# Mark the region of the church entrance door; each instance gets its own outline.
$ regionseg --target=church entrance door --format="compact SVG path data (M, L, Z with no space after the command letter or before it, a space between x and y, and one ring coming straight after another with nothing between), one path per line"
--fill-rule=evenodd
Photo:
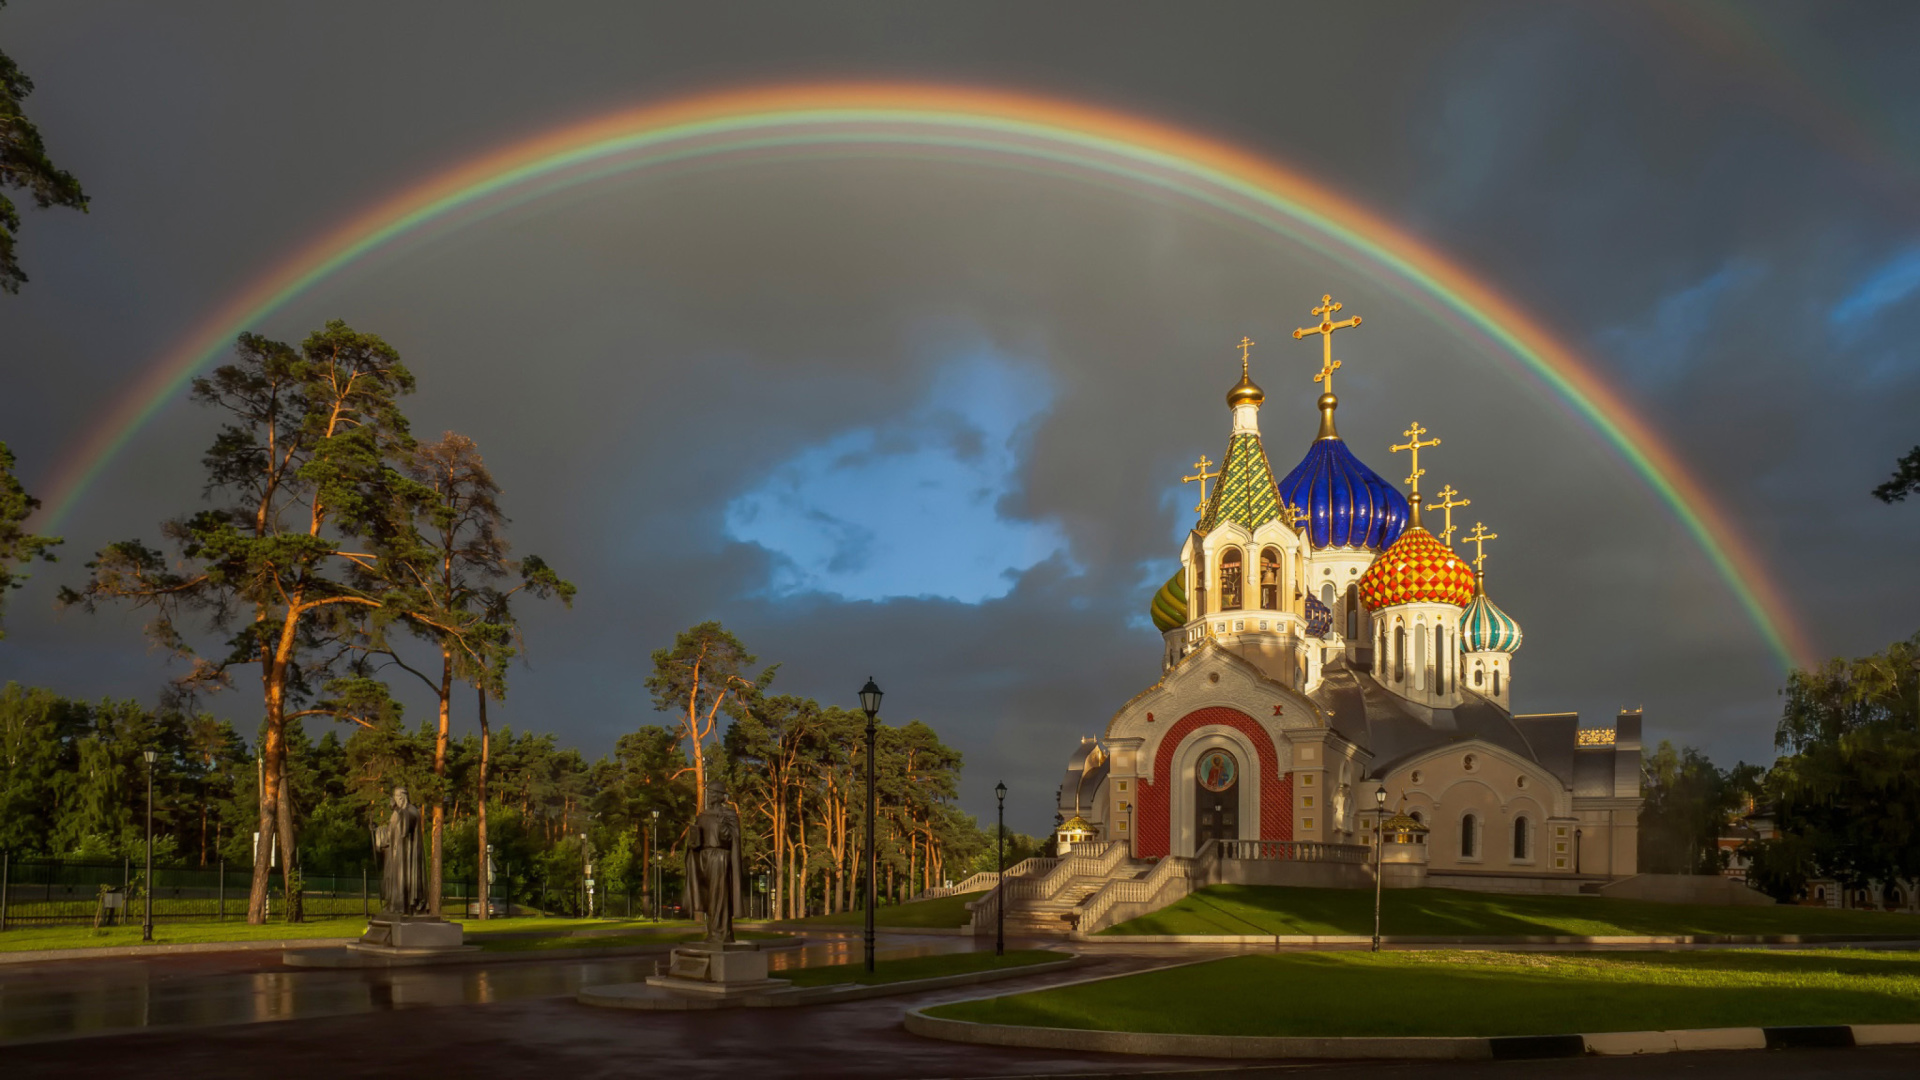
M1238 762L1232 754L1222 748L1205 751L1196 764L1194 797L1195 815L1195 853L1211 839L1231 840L1240 838L1239 817Z

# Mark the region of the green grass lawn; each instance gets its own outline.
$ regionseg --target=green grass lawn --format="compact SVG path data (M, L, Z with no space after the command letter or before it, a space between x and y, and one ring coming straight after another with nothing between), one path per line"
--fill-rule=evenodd
M985 894L981 891L901 904L878 907L875 912L876 926L891 928L949 928L967 926L972 916L965 905ZM799 921L807 925L828 926L862 926L864 919L864 911L854 909L827 915L815 916Z
M358 937L365 929L364 920L340 918L299 923L273 922L254 927L242 921L157 923L153 929L156 944L265 941L288 939L337 938ZM13 926L0 935L0 952L141 945L141 927L137 924L97 930L88 925L41 927ZM606 927L632 927L652 924L637 920L563 920L534 917L516 917L485 920L459 920L469 938L501 933L546 931L548 937Z
M1066 954L1045 950L1013 950L1000 957L989 951L938 954L893 960L880 956L873 974L864 971L864 962L784 970L771 973L776 977L790 980L796 986L807 987L846 983L870 985L917 980L1009 967L1025 966L1068 959Z
M1703 934L1878 934L1920 937L1920 918L1903 914L1784 906L1731 907L1674 904L1584 896L1520 896L1437 889L1386 890L1382 899L1382 932L1388 935L1572 935L1591 936ZM1371 890L1354 890L1222 885L1202 889L1165 908L1106 929L1102 934L1371 935L1374 897Z
M1920 952L1718 950L1627 954L1527 954L1447 951L1258 954L982 1001L959 1002L928 1009L935 1016L976 1022L1139 1032L1284 1036L1490 1036L1781 1025L1920 1022Z

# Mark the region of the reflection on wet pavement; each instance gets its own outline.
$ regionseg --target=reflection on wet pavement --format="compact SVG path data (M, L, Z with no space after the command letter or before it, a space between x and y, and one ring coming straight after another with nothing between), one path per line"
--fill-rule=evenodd
M573 996L582 986L639 981L652 974L662 953L608 959L519 961L391 969L294 969L281 967L277 955L204 954L119 961L75 961L0 967L0 1043L80 1037L134 1029L184 1027L310 1018L429 1006L476 1004L530 998ZM814 944L769 953L773 971L855 962L861 957L859 936L813 937ZM964 937L882 938L880 960L972 950L975 942Z

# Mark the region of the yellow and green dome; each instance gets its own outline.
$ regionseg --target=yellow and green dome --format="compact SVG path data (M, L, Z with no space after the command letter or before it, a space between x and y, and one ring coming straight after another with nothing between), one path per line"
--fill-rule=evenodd
M1188 605L1184 581L1184 568L1176 571L1153 596L1150 606L1150 614L1157 629L1164 633L1184 625L1187 620Z

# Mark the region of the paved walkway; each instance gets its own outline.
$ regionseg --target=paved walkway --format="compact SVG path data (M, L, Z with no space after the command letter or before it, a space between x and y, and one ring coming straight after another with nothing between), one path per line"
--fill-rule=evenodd
M981 994L980 986L804 1009L655 1014L584 1007L570 999L580 984L638 979L653 959L536 962L390 971L293 971L270 954L226 953L30 965L0 970L0 1041L16 1040L0 1051L6 1077L73 1076L77 1071L123 1073L163 1063L169 1075L285 1080L385 1075L563 1076L570 1079L667 1075L677 1080L801 1077L889 1078L1170 1075L1194 1077L1275 1077L1311 1073L1365 1075L1368 1080L1421 1080L1482 1075L1505 1078L1678 1076L1756 1080L1803 1076L1912 1077L1916 1058L1911 1048L1815 1052L1764 1052L1504 1063L1242 1063L977 1047L916 1038L901 1029L903 1009ZM1006 980L992 988L1005 993L1164 964L1167 956L1117 953L1101 953L1073 971ZM967 939L889 937L882 945L922 953L972 947ZM850 937L810 948L813 963L841 961L858 948Z
M643 980L672 944L664 942L653 952L609 958L556 956L545 960L512 953L492 962L410 968L294 969L281 963L281 953L252 950L47 961L0 967L0 1044L83 1038L132 1031L310 1019L429 1006L476 1005L537 998L572 997L582 986ZM856 935L826 935L799 949L784 949L768 954L775 973L790 966L850 963L860 956ZM972 938L883 937L881 959L975 949Z

